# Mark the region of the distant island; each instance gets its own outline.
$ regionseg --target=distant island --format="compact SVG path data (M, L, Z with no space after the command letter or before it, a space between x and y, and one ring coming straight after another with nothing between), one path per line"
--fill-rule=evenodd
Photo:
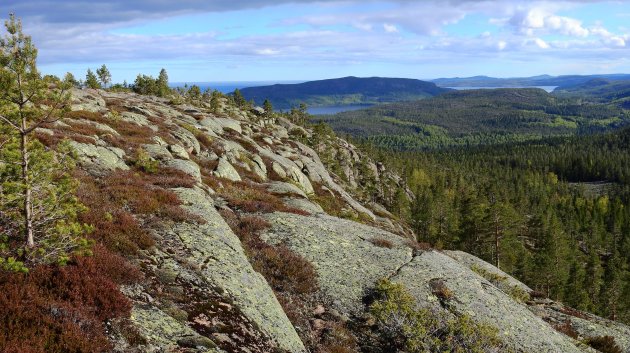
M253 100L257 104L262 104L266 98L272 103L275 108L284 110L299 106L302 102L311 107L317 107L347 105L369 105L419 99L432 97L451 90L439 87L434 83L414 79L373 77L367 78L345 77L343 78L321 80L295 84L277 84L268 86L250 87L241 90L242 95L249 101Z

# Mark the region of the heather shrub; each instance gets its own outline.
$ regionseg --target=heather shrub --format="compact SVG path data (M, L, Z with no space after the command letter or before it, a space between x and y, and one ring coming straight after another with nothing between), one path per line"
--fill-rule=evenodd
M304 294L311 293L317 290L317 275L311 263L291 250L285 245L269 245L260 238L259 233L271 225L265 220L255 216L237 216L233 213L224 211L223 215L234 232L238 235L255 270L262 273L274 290L281 292L289 292L297 294Z
M379 237L375 237L377 238L373 238L369 239L369 242L378 247L386 248L391 249L395 246L394 245L392 241L388 239Z
M231 208L247 213L263 213L284 212L302 215L310 215L307 212L286 206L280 198L266 190L263 186L246 182L232 182L225 180L221 180L221 184L216 183L216 178L208 178L211 183L211 187L215 188L218 193L227 200Z
M616 344L614 337L610 336L598 336L594 337L586 338L585 342L591 347L602 353L623 353L622 349Z
M0 345L4 352L60 353L65 352L107 352L111 350L103 323L108 320L129 315L131 307L129 300L118 290L118 284L133 282L139 278L138 272L121 258L108 252L102 247L96 246L92 257L75 258L69 262L67 266L42 265L34 268L27 274L0 272Z

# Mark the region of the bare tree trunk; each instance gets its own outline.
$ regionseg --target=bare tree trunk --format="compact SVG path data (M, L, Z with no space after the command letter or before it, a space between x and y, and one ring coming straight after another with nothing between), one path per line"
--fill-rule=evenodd
M27 136L25 133L21 133L21 146L20 144L22 159L22 180L24 184L24 210L23 208L26 243L27 247L31 248L35 247L32 220L32 193L29 172L29 158L27 142ZM23 118L22 125L23 130L26 130L26 122Z

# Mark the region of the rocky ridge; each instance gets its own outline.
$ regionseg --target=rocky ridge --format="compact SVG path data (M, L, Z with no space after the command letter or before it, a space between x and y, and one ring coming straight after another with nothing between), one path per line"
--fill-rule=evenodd
M121 289L133 301L132 322L142 339L135 343L116 333L111 333L118 351L167 352L185 350L199 352L233 352L306 351L303 327L293 324L267 279L255 270L239 235L231 228L225 212L236 209L245 210L256 193L281 201L274 210L248 212L262 217L269 225L259 237L269 245L286 247L312 264L318 279L318 313L327 312L342 322L362 321L366 315L365 298L379 279L386 278L406 285L419 304L446 316L468 314L475 320L495 325L508 345L518 352L576 352L592 350L579 342L580 338L611 335L625 351L630 351L630 330L627 326L573 310L543 298L535 298L528 287L474 256L460 252L429 250L410 240L407 228L382 206L371 200L386 202L393 197L383 185L395 185L404 190L401 179L366 157L351 144L336 138L309 147L305 142L313 139L314 131L295 124L284 118L269 118L231 106L224 100L220 109L213 112L204 102L195 105L179 104L160 98L95 90L74 90L72 115L37 132L41 140L53 140L68 136L77 153L81 168L97 180L116 172L132 170L147 163L178 171L192 180L192 187L176 187L171 189L179 198L182 208L197 219L162 223L150 231L156 245L144 250L134 260L146 276L143 282ZM434 285L438 282L452 293L447 298L436 294ZM571 338L555 328L568 324L577 334ZM310 321L311 326L323 326L321 318ZM366 193L366 183L376 187Z

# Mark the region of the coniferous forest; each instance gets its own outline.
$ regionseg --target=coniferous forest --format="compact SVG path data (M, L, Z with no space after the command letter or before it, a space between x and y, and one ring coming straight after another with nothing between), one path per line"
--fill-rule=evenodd
M384 160L404 175L416 199L410 203L395 199L392 206L400 216L410 223L421 242L427 242L439 248L460 249L481 257L521 280L539 293L581 310L586 310L611 319L630 322L630 137L630 128L604 134L553 138L525 142L400 152L386 146L376 147L365 140L356 141L380 160Z

